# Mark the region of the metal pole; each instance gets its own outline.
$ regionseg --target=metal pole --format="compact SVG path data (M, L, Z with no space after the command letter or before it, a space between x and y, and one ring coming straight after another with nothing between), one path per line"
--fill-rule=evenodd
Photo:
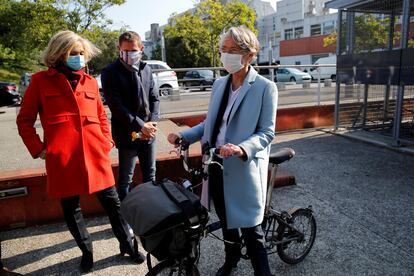
M402 117L402 112L404 96L404 84L399 84L397 95L395 112L394 116L393 137L393 146L400 146L400 132ZM407 48L408 44L409 27L410 13L410 0L404 0L403 3L402 18L401 41L401 48L403 52Z
M394 74L394 66L390 66L389 70L388 83L387 83L384 95L384 99L383 116L383 124L387 121L388 121L389 100L390 96L390 88L392 83L392 79Z
M165 43L164 36L162 33L161 38L161 47L162 61L166 62L166 54Z
M364 129L366 125L367 110L368 94L369 85L367 84L365 84L364 87L364 92L363 109L362 126Z
M320 64L317 68L318 78L318 82L317 97L317 106L320 106L321 89L321 83L320 68Z
M337 73L336 81L335 100L334 127L334 131L337 131L339 126L339 115L340 107L339 109L340 101L340 77ZM339 9L338 14L338 25L337 30L338 28L337 35L337 39L336 52L338 58L341 53L341 48L340 50L341 45L342 21L342 15L343 11Z
M272 50L272 45L271 41L268 35L269 49L269 66L273 65L272 64L273 55ZM270 73L271 81L274 81L274 69L272 69L274 68L270 69Z
M389 70L390 69L388 78L388 82L385 88L384 94L383 113L383 126L387 120L388 121L389 100L390 94L390 87L392 83L392 79L394 74L394 66L390 66ZM390 17L389 34L388 47L388 51L392 51L393 47L394 35L395 13L395 9L393 9Z

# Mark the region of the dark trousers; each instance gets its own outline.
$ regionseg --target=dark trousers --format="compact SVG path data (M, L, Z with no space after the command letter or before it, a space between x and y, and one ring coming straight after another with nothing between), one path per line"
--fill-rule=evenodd
M77 244L83 253L93 253L92 243L89 232L87 230L80 206L80 196L72 196L61 199L61 204L64 215L64 217L70 232L74 238ZM118 240L121 247L129 247L132 243L132 239L128 231L127 225L120 213L120 202L115 187L111 187L95 193L100 203L108 215L112 228L113 232Z
M218 216L222 226L223 238L232 243L225 242L225 261L235 265L240 260L241 252L241 243L243 238L246 245L247 253L250 258L254 273L255 276L267 276L271 275L266 250L265 248L264 235L261 225L258 225L254 227L235 229L228 229L227 224L224 198L223 187L223 170L217 165L211 165L209 172L209 190ZM221 162L218 158L216 161ZM240 231L242 235L240 237Z
M156 152L155 147L156 141L154 141L150 144L147 143L147 141L139 141L136 147L130 148L118 148L119 172L117 187L120 200L123 201L123 200L129 191L131 182L132 182L137 160L139 159L143 182L154 181L156 172Z

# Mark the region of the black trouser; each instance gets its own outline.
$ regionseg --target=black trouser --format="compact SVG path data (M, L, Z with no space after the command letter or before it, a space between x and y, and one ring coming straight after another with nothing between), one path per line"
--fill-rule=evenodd
M247 249L247 253L250 258L253 269L256 276L266 276L271 275L264 240L264 234L261 225L249 228L240 228L242 235L240 238L239 229L228 229L227 224L224 198L223 187L223 170L217 165L211 165L209 172L209 190L218 216L222 226L223 237L226 241L230 241L231 243L225 242L225 261L235 265L240 259L241 252L240 248L241 240L244 239ZM216 158L216 161L222 163L222 159Z
M74 238L77 244L83 253L93 252L92 243L89 232L87 230L80 206L80 196L72 196L61 199L61 204L64 215L64 217L70 232ZM120 202L118 195L114 186L95 193L100 203L108 215L113 231L121 246L126 247L131 246L132 242L126 223L120 213Z

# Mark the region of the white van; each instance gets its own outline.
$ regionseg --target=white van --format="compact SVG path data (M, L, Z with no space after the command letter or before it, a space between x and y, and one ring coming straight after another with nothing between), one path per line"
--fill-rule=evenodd
M336 55L331 55L331 56L320 58L314 63L314 65L335 64L335 67L312 67L310 70L310 74L312 77L312 79L317 80L318 78L318 70L320 75L320 79L332 79L334 82L336 79L336 64L337 62Z

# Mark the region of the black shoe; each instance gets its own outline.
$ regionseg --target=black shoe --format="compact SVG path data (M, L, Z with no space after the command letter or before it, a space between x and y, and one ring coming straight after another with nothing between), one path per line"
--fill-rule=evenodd
M219 269L216 274L216 276L228 276L237 269L237 263L233 263L225 262Z
M125 254L130 256L131 260L139 264L143 263L145 261L145 257L142 253L138 251L138 244L135 238L133 244L134 245L129 244L125 245L120 245L120 255L122 256L126 255Z
M86 273L90 272L93 268L94 263L93 262L93 254L90 252L87 252L83 253L80 266L81 266L81 270Z

